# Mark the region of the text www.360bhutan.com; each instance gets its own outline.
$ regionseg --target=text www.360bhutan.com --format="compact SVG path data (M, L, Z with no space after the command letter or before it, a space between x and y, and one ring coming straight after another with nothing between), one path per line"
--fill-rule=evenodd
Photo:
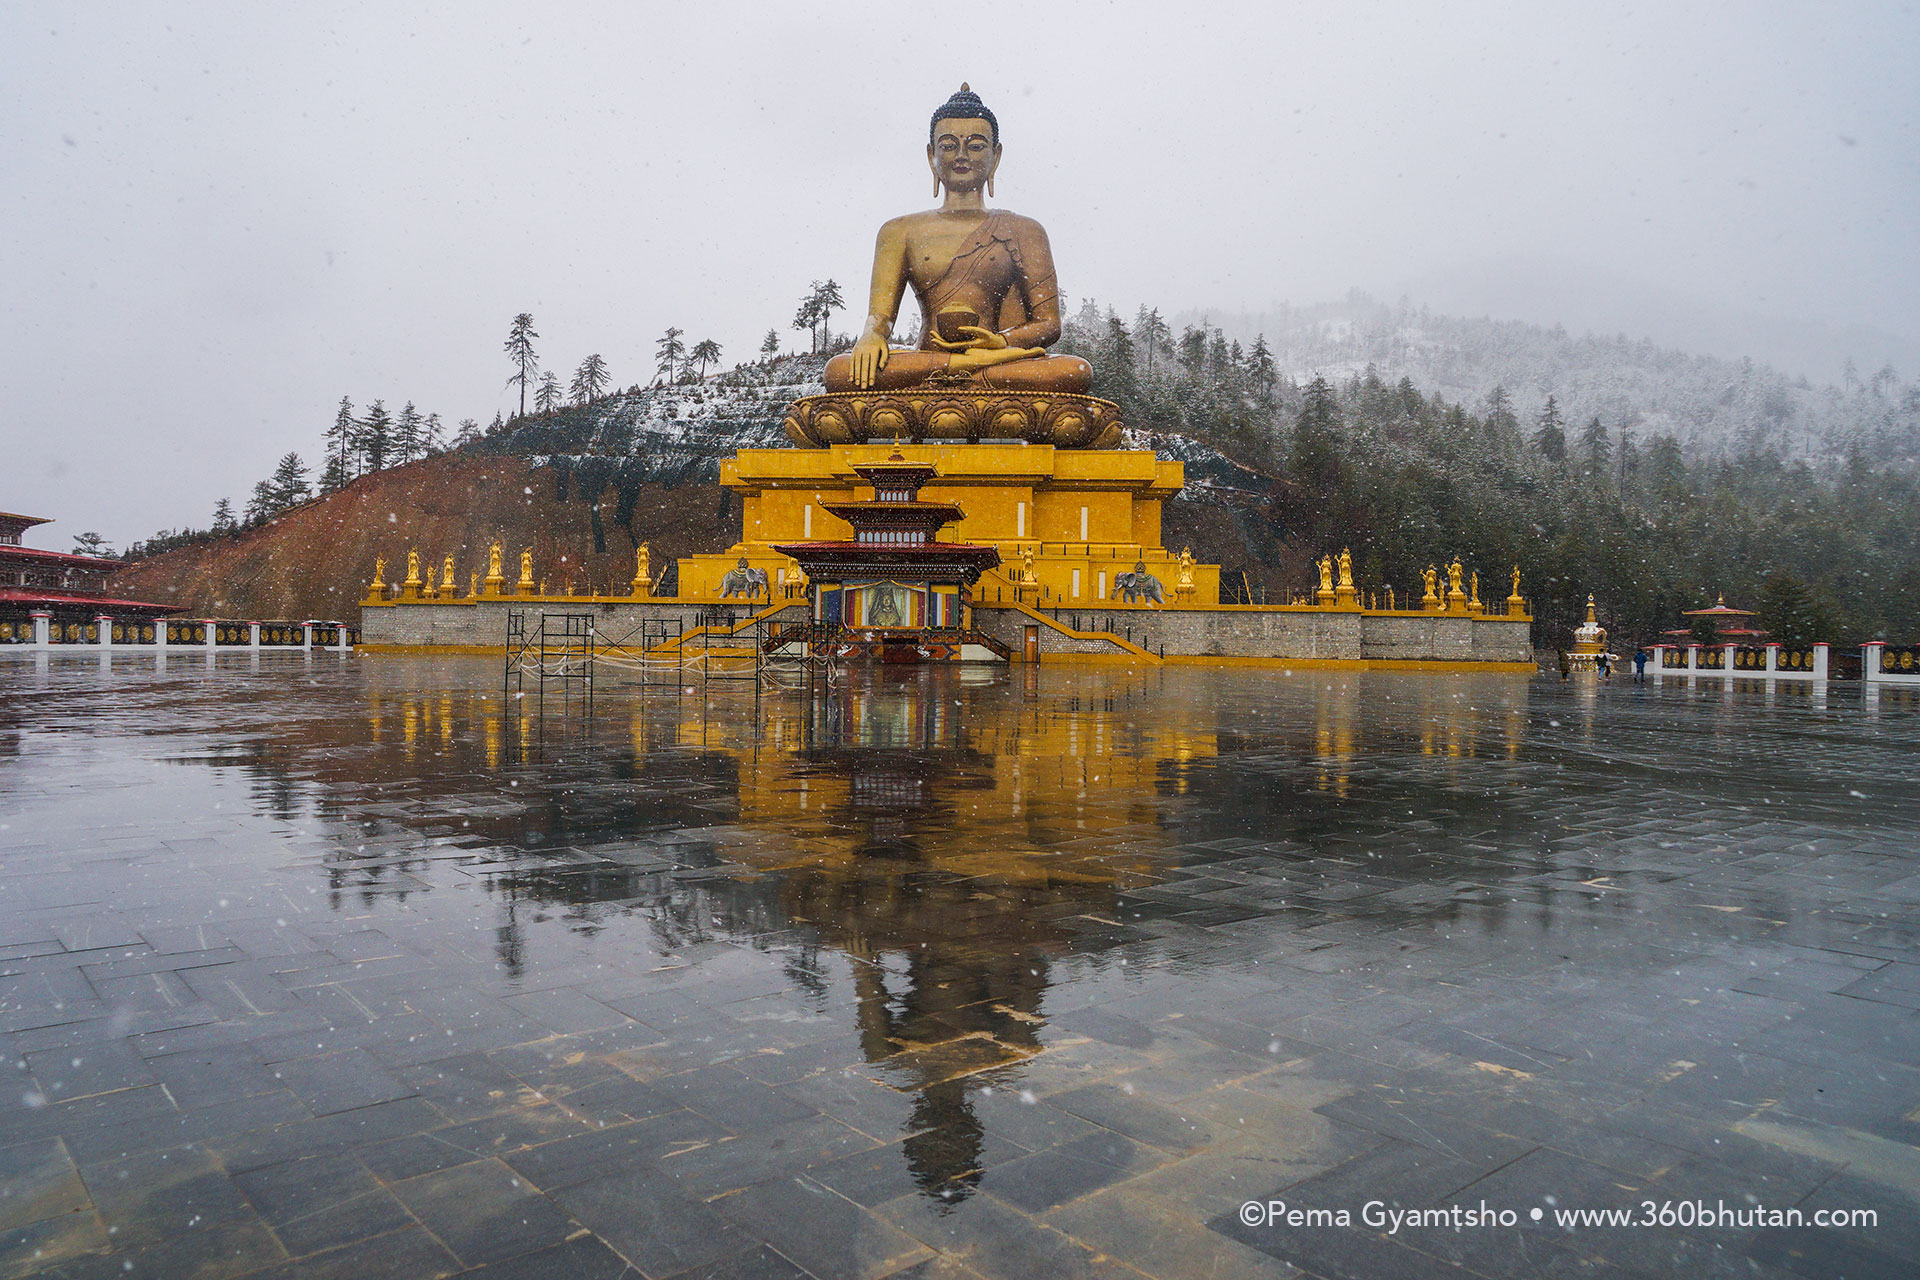
M1597 1208L1559 1207L1549 1197L1544 1204L1521 1210L1494 1207L1486 1203L1402 1209L1378 1200L1368 1201L1356 1211L1346 1208L1292 1206L1283 1200L1247 1201L1239 1209L1240 1222L1249 1227L1309 1228L1318 1227L1363 1227L1395 1234L1408 1229L1458 1229L1548 1224L1567 1230L1594 1228L1685 1228L1730 1229L1820 1227L1877 1227L1877 1211L1870 1209L1805 1209L1769 1207L1760 1202L1730 1204L1723 1200L1648 1200L1631 1207Z

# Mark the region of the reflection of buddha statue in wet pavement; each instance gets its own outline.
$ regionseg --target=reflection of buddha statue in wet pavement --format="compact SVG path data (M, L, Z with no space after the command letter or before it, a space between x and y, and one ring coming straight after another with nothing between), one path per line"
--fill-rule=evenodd
M965 84L933 115L927 157L943 199L940 208L896 217L883 225L877 238L867 319L852 351L829 360L823 377L829 395L797 401L786 428L797 444L832 444L906 434L916 438L1021 438L1075 448L1117 443L1120 423L1118 406L1090 398L1091 368L1082 358L1047 353L1062 330L1058 286L1047 234L1034 220L984 205L1002 154L997 119ZM920 343L917 349L893 349L888 343L903 295L910 286L920 309ZM920 389L951 395L949 403L934 405L885 395ZM983 406L967 397L995 397Z

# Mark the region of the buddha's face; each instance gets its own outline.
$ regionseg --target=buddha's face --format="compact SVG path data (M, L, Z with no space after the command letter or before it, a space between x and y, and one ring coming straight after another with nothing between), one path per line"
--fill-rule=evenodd
M982 188L998 166L1001 154L1001 147L993 141L993 129L987 120L981 118L940 120L928 149L929 164L935 176L951 192L971 192Z

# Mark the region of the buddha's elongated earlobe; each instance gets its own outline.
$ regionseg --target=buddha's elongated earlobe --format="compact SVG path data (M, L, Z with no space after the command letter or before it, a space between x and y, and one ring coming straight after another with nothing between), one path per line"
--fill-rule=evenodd
M987 193L990 198L994 196L994 178L990 172L986 185Z
M935 175L935 189L934 194L936 199L940 197L942 193L942 185L941 181L937 175Z

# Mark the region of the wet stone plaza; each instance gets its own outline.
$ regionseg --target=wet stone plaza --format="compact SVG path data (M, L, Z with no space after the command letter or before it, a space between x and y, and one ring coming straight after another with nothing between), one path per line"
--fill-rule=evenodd
M1859 689L1335 672L1062 666L852 675L829 689L716 682L681 692L601 681L591 705L503 693L498 661L309 655L209 658L9 658L0 689L0 1277L937 1277L1912 1276L1920 1229L1920 700Z

